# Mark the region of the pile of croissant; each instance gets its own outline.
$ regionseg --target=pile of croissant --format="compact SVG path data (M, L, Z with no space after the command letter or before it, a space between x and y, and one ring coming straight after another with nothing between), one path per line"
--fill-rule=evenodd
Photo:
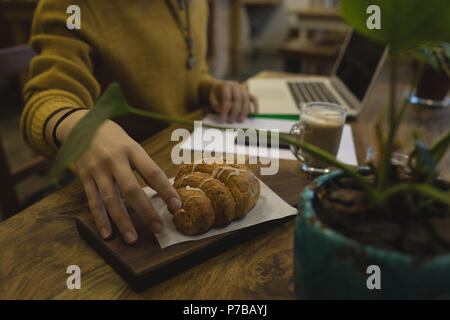
M196 164L183 164L175 178L174 186L182 201L182 207L173 213L173 223L179 231L185 234L192 235L202 233L207 231L211 228L225 226L234 220L239 219L246 215L255 204L259 198L260 192L260 185L259 181L252 171L246 165L209 162L204 162Z

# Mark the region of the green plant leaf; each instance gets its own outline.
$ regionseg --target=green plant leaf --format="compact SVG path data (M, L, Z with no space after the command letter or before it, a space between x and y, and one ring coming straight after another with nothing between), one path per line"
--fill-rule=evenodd
M443 43L442 46L442 54L440 55L441 63L441 67L448 77L450 77L450 44L448 43Z
M429 175L435 172L436 165L435 161L431 153L426 146L422 141L420 135L416 132L414 132L415 151L414 152L415 157L414 158L414 170L416 170L422 174Z
M108 119L112 119L129 113L130 109L117 83L112 83L107 88L104 93L91 109L73 128L54 159L51 170L51 177L53 182L56 183L58 177L72 164L81 157L88 148L95 134L102 123Z
M382 190L388 180L388 175L391 170L392 165L390 161L391 156L390 154L388 142L389 142L382 129L382 124L380 116L376 121L375 128L376 147L377 152L376 167L377 186L378 191Z
M421 61L428 64L433 67L437 72L441 71L445 73L450 78L450 43L428 43L420 47L410 49L406 53Z
M443 157L447 151L450 145L450 129L445 133L431 146L430 151L434 160L437 165Z
M428 42L449 42L450 38L450 1L445 0L341 0L342 15L349 25L360 33L378 42L389 45L392 54L398 54L409 48L416 47ZM381 16L381 29L368 30L366 22L371 15L365 12L370 5L376 5L380 8Z

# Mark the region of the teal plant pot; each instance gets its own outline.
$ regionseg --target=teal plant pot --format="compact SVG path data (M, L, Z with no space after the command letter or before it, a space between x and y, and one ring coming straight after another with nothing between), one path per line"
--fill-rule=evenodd
M410 256L405 254L379 249L369 245L362 244L326 227L317 217L313 207L313 200L316 190L329 180L336 179L342 176L343 172L339 170L319 177L302 192L299 207L299 213L296 219L294 247L294 272L296 297L300 299L425 299L450 298L450 255L441 256L423 263L419 263ZM367 283L373 284L375 272L367 267L374 265L379 267L380 289L375 288L369 289ZM367 173L369 168L360 168L360 172Z

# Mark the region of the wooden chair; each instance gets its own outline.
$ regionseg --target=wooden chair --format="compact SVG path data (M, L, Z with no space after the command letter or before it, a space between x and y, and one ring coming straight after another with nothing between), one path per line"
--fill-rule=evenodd
M20 210L20 205L15 188L17 183L38 172L44 172L49 170L49 163L44 157L38 156L26 163L16 168L11 169L8 163L6 153L0 135L0 195L1 207L3 219L8 218ZM0 49L0 79L10 78L28 70L30 60L35 55L31 48L27 45L22 45L16 47Z
M333 8L317 7L312 7L301 9L294 9L289 11L296 19L291 31L299 34L294 39L290 39L280 48L279 52L284 62L285 71L318 74L329 74L348 30L348 26L344 22L338 9L334 7Z

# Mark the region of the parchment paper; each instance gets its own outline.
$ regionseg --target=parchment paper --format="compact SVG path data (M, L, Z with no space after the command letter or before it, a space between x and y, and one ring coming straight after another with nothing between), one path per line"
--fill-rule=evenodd
M168 210L166 205L154 190L149 187L142 188L150 199L154 208L160 215L163 221L164 225L163 231L155 235L161 248L163 249L169 246L186 241L193 241L244 228L267 221L283 218L290 215L295 215L297 210L285 202L266 185L260 180L261 188L260 197L256 204L246 216L238 220L231 222L228 226L219 228L214 227L207 232L202 234L193 236L185 235L176 230L175 226L172 221L172 215ZM173 178L169 179L173 184Z

